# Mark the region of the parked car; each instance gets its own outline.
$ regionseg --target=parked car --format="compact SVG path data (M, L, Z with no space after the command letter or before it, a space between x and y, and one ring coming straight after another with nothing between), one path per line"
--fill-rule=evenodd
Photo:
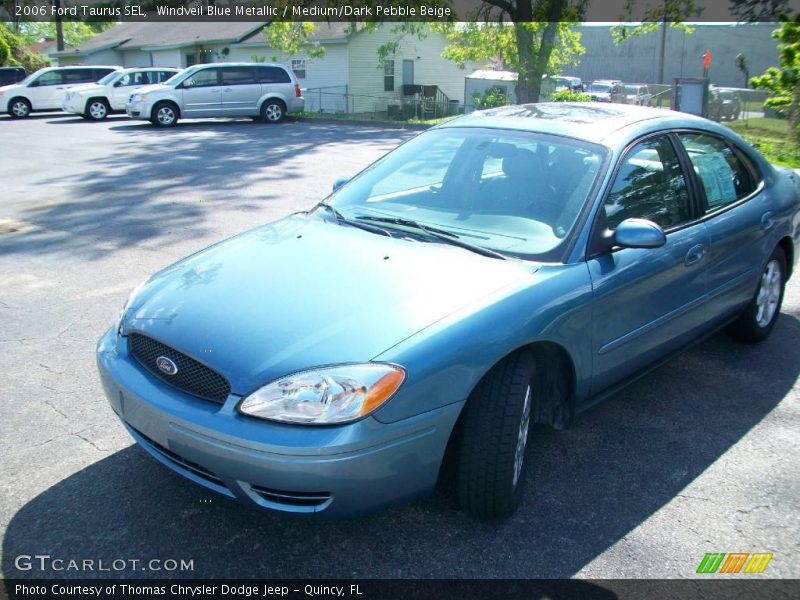
M258 117L265 122L274 123L281 121L288 112L302 112L305 102L298 82L292 70L283 65L268 63L219 63L193 66L183 71L163 84L142 88L130 96L126 109L130 118L149 120L155 125L163 127L173 127L180 118L233 117Z
M567 90L573 92L583 92L584 90L583 84L580 78L569 76L558 76L556 79L555 91Z
M30 112L61 110L66 91L70 86L97 81L112 72L123 69L117 66L73 66L69 67L50 67L39 70L17 84L0 87L0 113L7 113L13 118L24 118L30 116Z
M105 119L111 112L124 112L129 96L136 90L146 85L158 84L166 81L179 72L179 69L158 67L150 68L132 68L111 72L94 84L85 84L71 87L66 94L61 108L66 112L78 114L88 119L97 120Z
M617 94L620 88L621 82L614 80L598 80L592 82L588 87L587 91L592 101L603 102L612 102L612 94Z
M611 101L619 103L643 106L648 106L653 95L649 93L648 86L643 84L622 84L617 86L611 96Z
M713 87L709 87L708 114L709 118L717 121L726 120L735 120L739 118L741 110L741 104L739 95L736 91Z
M26 70L22 67L0 67L0 86L3 86L13 84L23 80L27 75Z
M259 507L297 514L353 515L424 494L433 488L441 474L453 474L461 506L471 515L487 519L510 515L522 498L528 440L533 422L564 428L579 413L701 338L727 325L740 341L761 342L773 331L800 246L800 179L793 171L774 167L730 129L693 115L622 105L548 103L478 111L421 133L348 181L336 181L333 193L317 206L218 243L156 273L131 293L118 319L98 342L97 363L108 402L135 440L159 462L204 487Z

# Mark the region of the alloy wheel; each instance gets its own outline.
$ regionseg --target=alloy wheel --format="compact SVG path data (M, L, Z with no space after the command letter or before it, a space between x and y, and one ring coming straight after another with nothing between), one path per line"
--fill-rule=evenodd
M769 261L762 276L760 286L756 300L756 321L759 327L763 328L768 326L774 319L780 299L782 282L781 269L777 260L774 259Z

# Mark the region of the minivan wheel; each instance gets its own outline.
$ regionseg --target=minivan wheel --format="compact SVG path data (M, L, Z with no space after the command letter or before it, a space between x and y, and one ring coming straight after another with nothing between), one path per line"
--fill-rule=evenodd
M507 357L486 374L468 399L461 421L457 462L457 489L460 507L471 516L481 519L500 519L510 516L519 505L525 478L525 454L529 433L533 404L536 400L536 371L534 359L530 352L522 351Z
M12 118L26 118L30 116L31 108L29 101L23 98L15 98L10 103L8 113Z
M153 109L151 122L155 125L161 127L172 127L178 122L178 115L177 108L171 103L167 102L163 102L156 105Z
M110 107L105 99L94 99L89 102L86 108L86 115L93 120L104 120L108 115L110 111Z
M755 294L751 302L741 315L730 327L729 331L734 338L745 343L756 343L764 340L769 336L777 321L783 299L786 277L786 257L782 248L776 247L766 264L763 271Z
M261 112L262 117L262 121L269 123L277 123L284 119L285 113L284 105L280 102L275 100L268 100L263 104Z

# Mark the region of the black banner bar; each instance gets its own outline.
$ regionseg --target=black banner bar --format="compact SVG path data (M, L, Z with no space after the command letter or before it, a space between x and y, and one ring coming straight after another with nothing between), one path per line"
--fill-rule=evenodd
M705 600L738 599L794 600L800 596L800 580L785 580L763 579L757 575L726 579L713 578L662 580L349 580L102 580L3 580L0 586L0 600L84 600L88 599L187 600L210 600L266 598L272 600L421 600L464 600L473 599L500 600L560 600L564 599L609 600L628 598L657 598L661 600L701 598Z
M518 4L528 3L536 7L545 0L511 0L507 2L485 2L479 0L180 0L22 0L0 0L0 21L55 21L59 16L62 21L204 21L373 22L402 22L406 21L435 22L453 21L518 20L513 13ZM705 22L778 21L781 15L790 16L800 12L800 0L695 0L692 11L681 13L687 5L679 2L663 4L668 7L682 7L666 14L667 21ZM561 20L587 22L619 22L659 21L665 18L662 3L649 0L590 0L586 2L569 0Z

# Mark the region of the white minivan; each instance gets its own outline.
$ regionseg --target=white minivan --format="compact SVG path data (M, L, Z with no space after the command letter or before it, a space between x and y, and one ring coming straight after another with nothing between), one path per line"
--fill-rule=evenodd
M30 112L61 110L66 90L72 86L85 83L95 82L109 74L123 68L118 66L93 66L50 67L38 70L22 81L16 84L0 87L0 113L7 113L13 118L24 118L30 116Z
M260 118L263 122L274 123L281 121L288 112L303 112L305 102L298 82L293 72L284 65L268 63L214 63L191 66L163 84L141 88L132 94L126 107L127 114L134 119L148 120L157 126L168 127L175 125L179 118L240 117Z
M99 120L105 119L112 112L124 112L127 101L132 92L144 86L162 83L178 73L179 69L156 67L130 68L110 73L95 83L84 84L72 87L67 91L62 107L63 111L81 115L86 119Z

